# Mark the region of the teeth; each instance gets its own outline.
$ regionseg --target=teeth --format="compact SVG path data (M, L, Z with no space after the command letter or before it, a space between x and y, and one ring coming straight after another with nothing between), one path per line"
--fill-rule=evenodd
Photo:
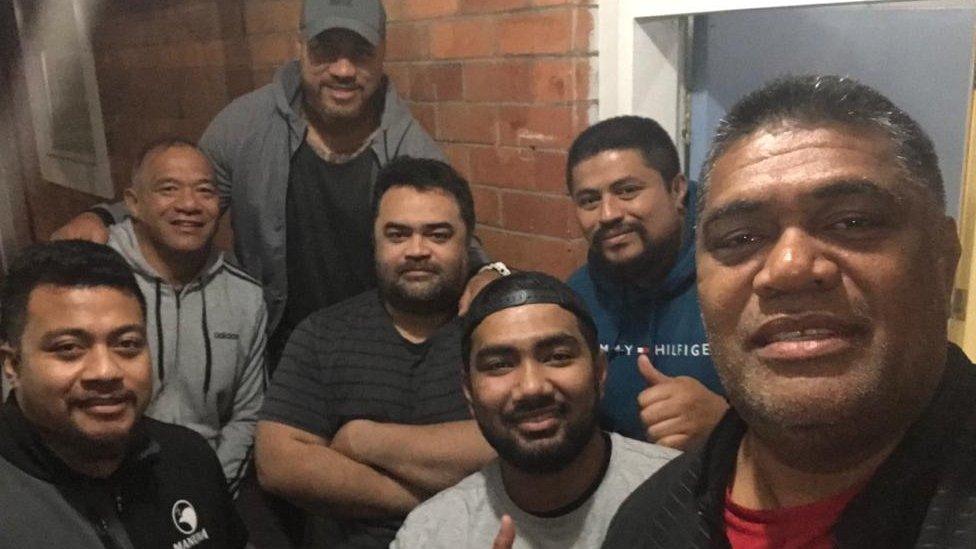
M828 329L807 329L803 330L799 330L786 332L782 332L775 334L770 337L770 342L814 339L829 337L835 335L835 331Z

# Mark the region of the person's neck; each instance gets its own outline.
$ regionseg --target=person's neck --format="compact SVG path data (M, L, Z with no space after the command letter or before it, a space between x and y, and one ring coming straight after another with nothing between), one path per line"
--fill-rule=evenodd
M72 470L88 477L97 478L107 478L118 470L125 458L125 445L115 448L107 448L96 451L91 448L80 448L73 444L61 444L41 433L41 439L46 446Z
M580 454L560 470L552 473L542 474L525 472L510 464L503 459L499 461L504 488L509 497L521 510L534 514L546 514L567 506L577 501L599 481L610 449L608 440L599 430L595 430L592 436Z
M750 429L744 436L739 447L730 498L734 503L750 509L773 509L811 504L826 499L867 481L877 468L893 451L902 437L904 430L893 429L895 436L888 436L870 445L840 444L836 441L824 443L819 448L812 445L795 445L789 441L765 440Z
M424 314L418 314L400 310L385 302L384 306L391 317L395 328L404 338L413 343L423 343L456 315L456 311L447 311Z
M327 151L336 154L349 154L357 151L379 126L379 115L374 109L367 106L362 116L353 119L331 118L323 117L312 108L306 106L304 110L308 126L307 141L314 150L321 152Z
M176 287L183 287L197 277L203 269L211 253L211 247L209 243L201 249L194 252L185 253L166 250L154 245L151 240L141 229L137 222L135 225L137 240L141 252L146 261L159 275L167 283Z

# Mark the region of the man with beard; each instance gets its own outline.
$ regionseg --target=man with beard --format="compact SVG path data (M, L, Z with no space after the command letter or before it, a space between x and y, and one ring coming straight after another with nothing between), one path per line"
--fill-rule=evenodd
M876 91L846 77L806 76L778 80L739 101L720 124L705 166L697 251L701 304L716 363L733 408L713 432L703 450L677 458L635 492L615 517L605 547L976 547L976 369L957 346L947 343L948 299L960 250L954 221L945 214L943 181L932 142L909 116Z
M1 288L0 354L4 375L13 389L10 398L0 409L0 545L4 547L56 547L94 549L199 547L242 548L248 535L230 500L219 461L205 439L187 428L160 422L142 416L151 395L152 375L145 325L146 305L136 280L123 258L106 246L80 241L66 241L30 246L12 263Z
M244 270L262 283L268 314L269 371L273 371L290 333L308 314L351 297L376 286L370 250L372 198L378 170L398 156L444 159L440 150L402 102L384 72L386 13L380 0L305 0L302 4L300 32L296 34L297 59L279 68L272 82L233 101L216 116L200 139L200 147L214 167L221 212L231 209L235 256ZM125 208L100 205L78 216L52 236L56 238L82 238L104 243L108 238L106 224L124 220ZM469 295L498 275L489 269L473 277ZM474 238L469 252L475 269L488 261Z
M467 274L467 249L475 225L472 195L466 182L450 166L435 160L398 158L378 175L373 230L378 288L311 315L293 333L265 401L258 426L256 462L260 482L265 488L316 514L305 543L326 547L387 547L405 515L420 502L482 466L494 455L480 434L465 405L458 366L461 362L457 304Z
M486 548L490 546L536 548L596 547L601 543L613 512L632 490L677 453L670 449L603 432L598 427L597 408L606 375L606 361L597 344L596 326L580 299L564 284L547 274L526 272L517 273L491 283L476 297L465 319L462 352L465 364L465 395L483 435L499 454L499 459L424 503L409 515L392 548Z
M580 225L590 245L587 263L567 281L586 303L596 320L601 348L608 354L610 366L600 412L606 429L684 450L702 441L728 408L712 363L702 324L695 286L694 243L694 188L681 173L676 148L667 133L653 120L632 115L605 120L579 134L568 155L567 183Z

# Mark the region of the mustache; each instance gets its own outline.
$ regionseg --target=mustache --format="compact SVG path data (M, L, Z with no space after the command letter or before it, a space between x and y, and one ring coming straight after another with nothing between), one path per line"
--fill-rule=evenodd
M103 404L108 404L127 401L134 402L137 400L136 395L132 390L123 390L110 393L91 393L72 400L75 405L88 406Z
M552 412L558 415L562 415L564 411L565 406L559 402L552 396L539 395L539 396L525 398L515 402L511 410L506 411L503 415L503 420L509 423L516 423L526 417L530 417L541 413Z
M440 273L442 272L441 268L434 264L427 261L408 261L399 265L396 269L396 274L402 274L409 271L424 271L434 273Z
M643 225L637 222L621 222L613 225L605 226L600 226L593 234L593 244L596 245L604 240L630 232L634 232L640 236L643 240L647 241L647 232Z

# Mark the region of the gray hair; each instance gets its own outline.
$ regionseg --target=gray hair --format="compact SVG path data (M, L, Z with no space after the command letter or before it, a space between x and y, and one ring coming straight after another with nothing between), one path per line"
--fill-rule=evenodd
M805 75L780 78L769 83L738 101L719 124L703 168L697 206L699 215L703 210L715 162L730 149L733 144L761 128L788 122L813 125L836 123L874 131L886 137L892 146L895 160L908 181L921 186L929 191L941 212L945 211L945 192L941 173L933 144L921 127L905 112L876 90L851 78L831 75Z

